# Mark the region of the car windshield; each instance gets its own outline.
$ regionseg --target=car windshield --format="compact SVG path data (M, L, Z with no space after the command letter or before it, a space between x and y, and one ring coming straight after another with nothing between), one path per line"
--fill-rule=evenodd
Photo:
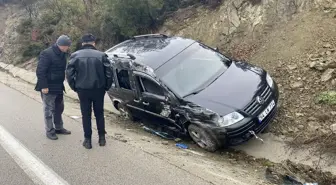
M199 43L195 43L189 47L159 69L159 73L164 74L159 76L161 76L161 80L174 92L181 97L185 97L189 95L198 93L213 82L218 77L228 68L230 60L221 54L211 49L206 46Z

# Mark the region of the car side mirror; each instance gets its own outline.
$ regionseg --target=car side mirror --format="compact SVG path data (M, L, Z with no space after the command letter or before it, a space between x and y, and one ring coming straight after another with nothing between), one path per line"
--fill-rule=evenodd
M217 52L219 52L219 48L217 47L213 49Z

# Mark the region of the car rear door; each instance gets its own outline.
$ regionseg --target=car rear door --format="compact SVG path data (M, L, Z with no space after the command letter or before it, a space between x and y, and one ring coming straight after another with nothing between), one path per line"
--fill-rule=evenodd
M116 71L117 81L118 87L116 91L121 99L120 101L123 102L123 103L131 114L136 117L141 118L145 111L143 108L143 105L140 100L136 84L134 83L134 79L132 75L132 71L124 69L117 69Z

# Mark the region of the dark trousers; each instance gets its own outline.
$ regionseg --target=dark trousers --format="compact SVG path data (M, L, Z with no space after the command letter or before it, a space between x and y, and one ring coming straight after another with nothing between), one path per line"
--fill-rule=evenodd
M95 89L93 90L78 90L78 95L79 97L82 116L83 127L84 131L84 137L88 139L91 139L92 135L92 127L91 123L92 117L91 115L92 111L92 106L93 104L93 109L95 117L96 117L96 122L99 136L104 135L105 135L106 131L105 130L104 107L104 102L105 90L103 89Z

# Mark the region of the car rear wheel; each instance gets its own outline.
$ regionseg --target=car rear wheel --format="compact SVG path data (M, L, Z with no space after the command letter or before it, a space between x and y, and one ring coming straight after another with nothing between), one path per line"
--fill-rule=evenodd
M139 119L131 114L127 109L127 108L124 107L121 103L117 103L116 106L117 110L122 114L120 115L128 119L129 119L134 122L139 121Z
M190 124L188 128L189 134L193 141L200 147L210 152L215 152L219 147L219 146L215 140L203 129L194 124Z

